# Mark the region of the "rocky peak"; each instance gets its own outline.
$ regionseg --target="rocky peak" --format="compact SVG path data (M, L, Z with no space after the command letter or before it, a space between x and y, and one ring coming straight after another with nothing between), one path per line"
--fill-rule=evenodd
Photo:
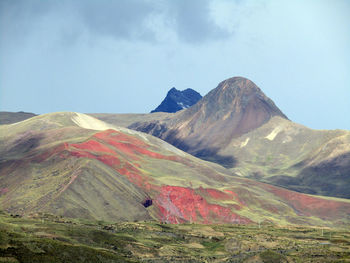
M166 97L162 102L155 110L151 111L151 113L156 112L168 112L173 113L183 109L186 109L190 107L199 101L202 97L200 94L192 89L187 89L183 91L177 90L174 86L173 88L169 90Z

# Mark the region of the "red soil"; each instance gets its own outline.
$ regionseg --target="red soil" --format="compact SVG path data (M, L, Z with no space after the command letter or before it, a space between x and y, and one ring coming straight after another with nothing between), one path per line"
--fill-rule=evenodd
M66 150L68 148L68 144L66 143L62 143L64 144L59 145L56 147L52 149L46 151L34 157L33 160L36 162L42 162L55 155L58 154L62 155L62 152Z
M98 157L93 154L87 151L75 150L70 150L69 148L69 152L71 156L73 156L82 158L86 157L84 158L98 159L96 158Z
M164 157L155 153L139 147L146 147L147 145L140 140L131 136L128 136L113 130L107 130L107 131L96 133L93 139L80 143L71 144L65 143L63 148L61 145L58 149L63 150L70 155L80 158L89 158L98 160L114 169L119 173L127 177L129 181L146 190L150 190L154 187L150 184L151 178L142 175L142 173L136 168L141 166L137 164L134 166L123 158L123 155L131 156L133 160L137 159L136 155L143 152L146 152L148 156ZM129 143L114 141L119 139L124 141L129 139ZM113 151L108 145L117 148L117 151ZM95 140L97 139L102 141L107 145ZM136 142L138 145L131 144ZM124 155L119 154L119 152L123 154Z
M0 188L0 195L7 193L9 190L8 188Z
M350 213L350 204L345 202L329 200L312 196L305 194L295 192L281 188L276 187L269 185L264 184L264 188L278 196L289 204L302 214L308 216L318 216L324 218L334 218L340 214L339 212L342 210L346 213Z
M140 139L139 139L134 136L124 134L114 130L107 130L105 131L96 133L93 138L81 143L71 143L73 144L65 143L60 145L51 150L44 152L35 158L36 161L41 162L56 154L61 154L65 151L69 151L73 156L91 158L100 160L108 165L111 163L114 167L116 163L116 158L108 157L109 155L114 156L122 155L129 158L134 161L136 160L140 160L140 157L145 156L157 159L162 159L176 161L180 161L181 158L176 156L168 156L148 150L150 146ZM104 158L97 158L103 154Z
M158 159L163 159L176 161L179 158L175 156L168 156L153 152L147 149L150 146L140 139L139 139L134 136L127 135L123 133L113 130L108 130L101 132L97 133L93 136L113 146L121 152L134 160L138 160L137 155L143 155Z
M228 194L215 189L202 189L204 190L208 193L210 197L218 200L232 200L232 196Z
M115 168L120 166L121 162L116 156L108 155L100 155L102 156L97 156L96 159L102 162L107 165L112 167Z
M98 152L114 154L116 153L108 147L95 140L91 140L93 139L80 143L72 144L69 145L77 149L90 151L94 152Z
M207 188L208 189L200 188L199 189L199 193L204 196L209 196L209 198L214 199L219 201L232 200L238 203L239 204L232 204L232 207L236 210L240 210L244 205L240 200L238 197L238 195L232 191L228 190L224 190L225 192L220 191L215 189Z
M96 135L93 136L111 144L116 141L125 142L126 142L146 148L148 146L143 140L139 139L135 136L128 135L124 133L111 129L94 134Z
M57 147L44 157L49 157L58 152L63 159L68 155L80 158L88 158L97 160L109 166L122 175L126 176L129 181L148 192L152 196L156 196L153 204L159 209L159 213L160 220L172 223L187 222L191 221L205 223L249 223L251 221L232 212L241 208L239 205L233 205L226 207L216 204L209 203L204 197L206 197L210 200L235 200L240 204L238 197L234 192L227 190L225 193L214 189L195 189L173 186L158 186L154 184L154 179L144 175L139 169L139 164L134 166L133 162L144 156L159 159L163 159L177 161L181 161L180 157L163 155L149 150L150 146L143 141L134 136L130 136L114 130L109 130L97 133L90 139L81 143L65 143ZM77 178L74 175L69 182L62 190L63 191ZM129 162L130 158L133 161Z
M193 189L175 186L163 186L159 195L155 200L155 204L159 207L161 220L170 223L193 222L199 222L207 224L216 222L225 223L250 223L251 221L232 212L231 208L209 203L200 195L196 194ZM222 196L219 193L218 196Z

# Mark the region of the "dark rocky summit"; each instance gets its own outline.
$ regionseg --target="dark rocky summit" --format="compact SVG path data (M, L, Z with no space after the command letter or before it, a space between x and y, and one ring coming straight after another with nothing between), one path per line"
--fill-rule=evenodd
M199 93L192 89L188 89L181 91L173 87L167 94L165 98L161 103L155 110L151 111L151 113L156 112L165 112L174 113L183 109L189 108L190 107L198 102L202 97Z

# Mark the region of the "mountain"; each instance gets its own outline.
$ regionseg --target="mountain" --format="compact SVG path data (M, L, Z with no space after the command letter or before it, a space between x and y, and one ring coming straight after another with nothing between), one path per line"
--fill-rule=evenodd
M154 220L172 223L190 222L205 223L242 223L247 224L263 221L276 224L306 224L311 225L344 226L350 224L350 200L306 195L238 176L219 165L196 158L153 136L124 128L115 126L81 113L64 112L40 115L15 124L7 125L0 125L0 202L1 208L12 214L27 215L41 213L47 213L67 217L112 221Z
M202 97L199 93L192 89L188 89L181 91L173 87L167 94L165 98L161 103L155 110L151 111L151 113L158 112L166 112L173 113L181 110L186 109L197 103Z
M174 116L170 120L162 121L138 122L128 126L133 129L149 133L163 139L177 147L198 157L219 163L227 167L232 167L235 162L231 155L223 156L217 153L223 148L227 147L232 139L261 126L268 121L274 116L279 116L288 119L277 107L254 83L247 79L240 77L234 77L221 82L216 88L208 93L205 97L192 107Z
M239 137L232 140L229 147L221 150L219 154L228 155L234 155L238 161L235 167L231 169L235 173L245 177L254 178L259 180L288 188L297 191L306 193L350 198L350 132L343 130L313 130L280 117L275 117L262 126Z
M22 111L18 112L8 112L2 111L4 112L0 112L0 125L4 124L8 124L15 123L20 121L25 120L32 117L37 116L37 115L33 113L23 112Z
M195 105L183 111L159 119L139 121L135 119L128 127L154 135L191 154L203 159L221 164L230 169L238 175L285 187L289 189L307 193L350 198L350 132L342 130L313 130L301 125L291 122L265 94L250 80L240 77L234 77L222 82Z

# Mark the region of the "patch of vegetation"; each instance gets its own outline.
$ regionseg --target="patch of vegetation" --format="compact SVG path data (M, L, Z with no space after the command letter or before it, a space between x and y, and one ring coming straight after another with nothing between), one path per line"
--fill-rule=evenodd
M346 262L350 260L350 231L339 229L323 229L291 226L283 228L265 224L260 227L253 225L210 225L188 224L174 225L155 222L125 222L115 223L64 218L46 214L39 214L34 217L20 217L0 212L0 262L124 262L270 262Z
M264 263L278 263L285 262L285 257L280 254L270 250L263 251L265 252L260 253L260 257Z

